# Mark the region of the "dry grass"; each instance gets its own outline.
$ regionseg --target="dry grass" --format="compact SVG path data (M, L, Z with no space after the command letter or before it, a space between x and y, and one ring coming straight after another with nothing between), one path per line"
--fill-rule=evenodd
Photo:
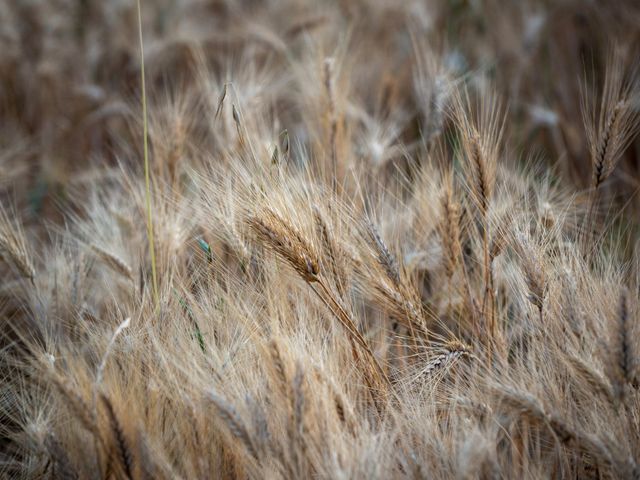
M4 334L0 343L0 476L12 478L584 478L640 478L640 306L639 87L640 10L636 2L450 1L250 2L181 0L141 1L141 33L136 2L61 1L0 3L0 319Z

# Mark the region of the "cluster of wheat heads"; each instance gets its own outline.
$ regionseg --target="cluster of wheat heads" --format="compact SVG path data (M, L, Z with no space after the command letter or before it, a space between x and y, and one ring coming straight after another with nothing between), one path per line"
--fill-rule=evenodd
M0 240L0 474L20 478L108 479L113 478L640 478L640 357L637 165L639 111L638 64L632 47L640 14L631 1L598 8L577 2L500 4L493 2L387 2L380 0L328 3L321 8L306 2L181 2L143 2L149 113L144 129L139 107L140 70L135 2L19 2L0 6L0 20L9 49L0 58L1 73ZM148 128L150 186L145 185L142 132Z

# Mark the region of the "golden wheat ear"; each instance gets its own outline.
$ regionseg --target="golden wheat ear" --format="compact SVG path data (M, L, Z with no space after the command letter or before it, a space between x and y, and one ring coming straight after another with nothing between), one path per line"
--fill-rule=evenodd
M638 132L640 125L640 83L637 70L630 71L625 66L623 55L618 49L614 48L608 53L604 82L600 95L596 95L584 86L581 101L582 113L591 160L592 170L591 188L597 191L614 170L620 158Z
M11 214L0 205L0 257L24 277L34 283L36 272L22 225L18 222L15 210L11 210Z
M494 308L495 303L491 260L491 234L490 212L493 202L498 162L505 125L506 115L497 97L488 92L482 91L477 93L479 99L472 101L468 90L463 89L454 96L452 115L459 133L461 154L464 158L463 167L464 177L479 220L478 224L482 235L483 292L481 308L481 313L490 343L501 343Z
M324 263L328 265L328 270L331 272L335 286L340 297L344 299L346 295L348 282L345 264L344 255L334 235L334 233L322 212L317 206L314 206L313 212L317 233L321 240L323 249Z
M374 354L369 344L359 331L351 315L342 303L331 290L321 276L320 263L318 256L312 244L292 225L275 212L266 208L260 215L253 216L248 219L248 225L254 232L261 242L289 264L311 288L314 293L320 298L347 332L349 340L360 347L364 351L367 360L366 364L378 381L386 387L390 382ZM357 361L359 356L354 351L354 356ZM369 372L365 372L365 377L368 378ZM319 290L313 287L318 286Z
M497 97L488 92L481 92L477 94L480 98L473 101L468 90L461 90L454 95L451 115L459 131L461 152L464 156L463 172L474 202L481 217L485 218L488 212L494 191L498 161L506 118L505 113Z
M617 401L622 403L626 401L630 386L638 384L639 356L637 322L635 316L637 312L629 298L629 291L624 287L619 295L618 307L615 318L611 323L610 339L607 351L608 355L608 367L607 372L612 385Z
M141 93L141 101L143 128L143 149L144 165L145 187L145 205L147 225L147 237L152 270L152 282L154 301L157 308L159 305L159 296L155 250L155 242L153 222L152 199L151 179L150 175L149 154L148 127L146 86L144 55L144 47L142 25L141 0L137 0L137 13L140 53L140 71Z
M440 220L437 227L441 242L445 253L443 265L448 279L452 278L462 258L462 249L460 241L460 204L456 200L454 192L453 175L449 170L444 176L442 183L443 185L440 200Z
M420 373L426 376L431 376L436 372L445 368L450 367L460 359L464 357L472 357L471 350L469 346L457 340L452 340L443 345L443 351L429 360Z
M267 209L260 214L252 217L248 220L248 224L262 243L283 259L306 281L310 283L317 282L320 271L320 263L316 252L310 242L305 238L287 221L271 210Z
M514 237L514 247L519 256L521 263L524 276L528 291L526 296L530 303L538 310L540 317L540 324L543 325L543 312L545 300L548 292L548 280L542 258L543 258L539 251L539 247L533 244L528 236L521 232L517 232Z
M610 447L599 438L573 425L557 411L551 411L545 408L539 398L528 392L518 390L512 387L500 386L498 388L502 408L531 425L546 429L553 435L554 440L568 447L587 453L603 465L610 465L621 470L626 469L626 460L619 463L615 459Z
M136 468L136 456L133 450L133 445L129 438L112 402L105 394L100 394L99 398L106 414L108 429L109 447L108 460L110 465L110 469L117 471L119 476L121 475L125 478L132 479Z
M206 395L206 399L215 406L218 415L223 424L225 425L232 436L238 440L245 447L247 451L253 458L257 459L259 455L255 445L251 434L242 418L233 406L224 398L219 395L214 391L209 391Z

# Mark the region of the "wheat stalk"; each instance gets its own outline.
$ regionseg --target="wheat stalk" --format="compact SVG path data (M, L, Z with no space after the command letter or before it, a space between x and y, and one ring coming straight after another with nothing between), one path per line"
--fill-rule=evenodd
M102 382L103 377L108 357L116 342L117 338L130 324L131 319L127 318L117 327L112 336L102 357L101 361L97 370L96 379L96 387L99 387Z

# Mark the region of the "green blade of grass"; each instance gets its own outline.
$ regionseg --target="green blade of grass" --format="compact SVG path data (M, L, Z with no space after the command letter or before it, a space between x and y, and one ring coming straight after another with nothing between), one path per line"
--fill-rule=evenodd
M147 219L147 233L151 260L152 268L152 278L154 301L157 307L159 303L154 242L154 236L152 212L151 197L150 175L148 149L148 127L145 80L144 51L143 43L141 11L141 0L137 0L138 25L140 48L141 74L142 110L143 120L143 148L145 181L145 196Z

